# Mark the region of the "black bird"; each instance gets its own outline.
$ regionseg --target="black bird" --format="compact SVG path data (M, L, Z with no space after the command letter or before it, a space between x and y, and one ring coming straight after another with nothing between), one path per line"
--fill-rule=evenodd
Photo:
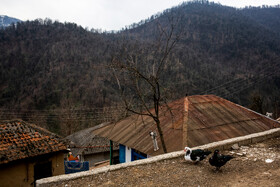
M229 160L233 159L234 157L230 155L223 155L219 153L219 150L215 150L213 155L209 160L210 165L215 166L217 171L218 169L219 171L219 168L226 164Z
M191 161L196 163L203 160L204 159L210 154L211 154L211 151L206 151L199 149L192 150L188 147L185 147L184 151L186 152L184 157L186 161Z

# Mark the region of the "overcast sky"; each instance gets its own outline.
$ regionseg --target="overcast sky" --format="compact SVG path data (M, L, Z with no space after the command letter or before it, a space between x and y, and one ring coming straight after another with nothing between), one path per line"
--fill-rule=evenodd
M177 5L184 1L180 0L0 0L0 15L5 15L23 20L23 21L32 20L39 18L43 19L48 18L62 22L73 22L84 27L107 30L118 30L133 23L136 23L166 9ZM238 7L238 8L247 6L274 5L280 4L280 0L215 0L213 1L218 2L224 5Z

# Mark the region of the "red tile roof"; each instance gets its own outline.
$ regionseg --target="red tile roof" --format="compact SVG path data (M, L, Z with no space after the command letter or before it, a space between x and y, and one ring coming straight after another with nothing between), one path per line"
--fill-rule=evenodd
M192 147L226 139L264 131L276 127L280 127L280 123L265 116L233 103L229 101L213 95L197 95L186 97L170 103L168 105L171 112L166 107L162 107L160 111L160 120L164 138L166 143L167 151L169 152L182 150L187 145ZM125 119L114 124L108 125L102 128L95 130L94 133L100 136L106 137L111 140L135 149L150 155L157 155L163 153L159 137L157 139L160 149L154 153L153 143L149 133L151 131L157 131L156 128L155 123L152 118L145 116L133 115ZM186 133L183 128L185 126L188 132ZM185 136L188 140L183 140Z
M23 121L19 120L15 120L11 121L4 121L0 122L0 164L7 163L12 161L45 154L53 152L61 151L65 151L67 148L65 143L56 135L44 129L32 124L29 124Z

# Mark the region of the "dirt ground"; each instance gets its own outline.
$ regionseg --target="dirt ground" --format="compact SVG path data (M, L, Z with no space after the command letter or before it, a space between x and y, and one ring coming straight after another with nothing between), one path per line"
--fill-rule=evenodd
M188 163L182 158L167 160L151 164L132 167L109 172L62 183L56 186L141 186L196 186L213 186L217 187L222 186L270 186L280 186L280 137L278 137L264 142L247 146L240 146L237 150L221 151L221 153L234 155L236 158L230 161L218 171L208 163L208 158L202 162L197 164Z

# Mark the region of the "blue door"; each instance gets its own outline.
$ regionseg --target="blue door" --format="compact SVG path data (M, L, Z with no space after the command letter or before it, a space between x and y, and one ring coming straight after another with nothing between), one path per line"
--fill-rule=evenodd
M132 151L132 159L131 157L132 160L131 161L142 159L148 158L147 157L147 155L142 153L138 151L135 151L133 148Z
M125 150L125 146L121 144L119 144L119 162L121 163L125 163L125 157L126 155Z

